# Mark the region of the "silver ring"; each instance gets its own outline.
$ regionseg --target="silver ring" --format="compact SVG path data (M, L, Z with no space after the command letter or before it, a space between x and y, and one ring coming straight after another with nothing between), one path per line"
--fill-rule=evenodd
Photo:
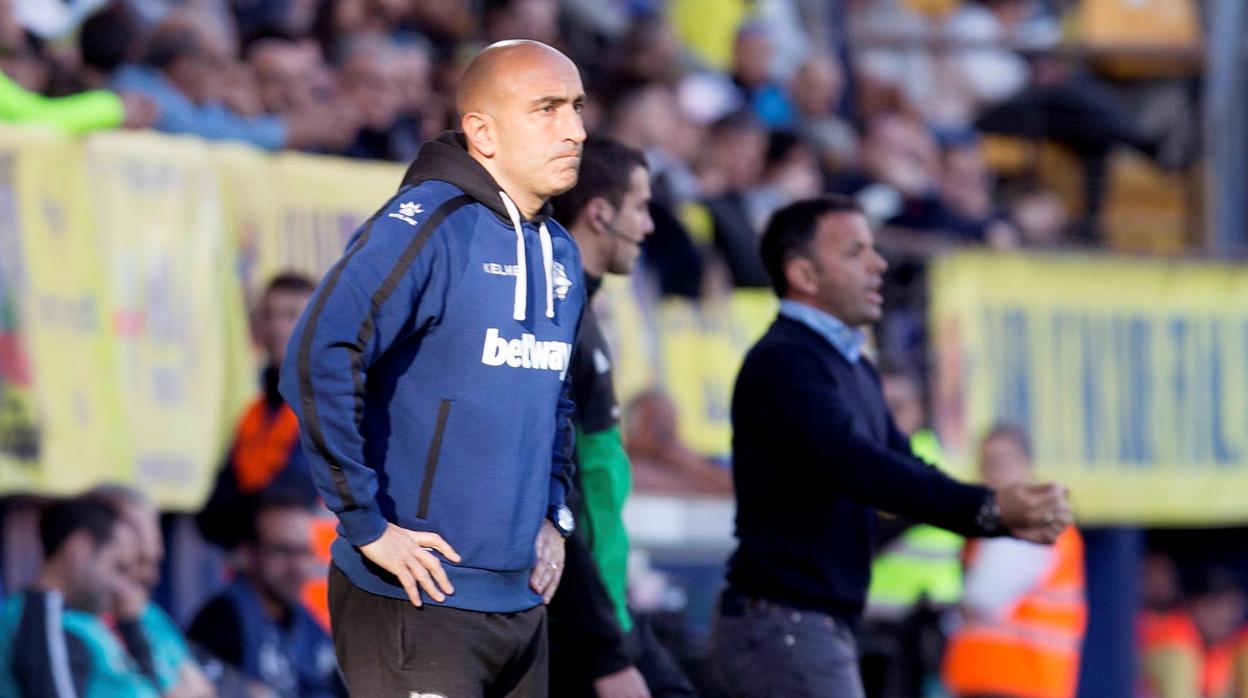
M552 561L546 560L546 564L553 570L557 570L560 566Z

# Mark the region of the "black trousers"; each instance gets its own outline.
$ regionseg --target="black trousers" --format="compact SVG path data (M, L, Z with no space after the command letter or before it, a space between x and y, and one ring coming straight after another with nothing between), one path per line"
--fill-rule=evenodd
M329 606L335 652L351 696L442 696L458 698L542 698L548 694L548 659L545 606L514 613L486 613L429 605L417 608L408 601L375 595L357 588L337 567L331 567L329 582Z

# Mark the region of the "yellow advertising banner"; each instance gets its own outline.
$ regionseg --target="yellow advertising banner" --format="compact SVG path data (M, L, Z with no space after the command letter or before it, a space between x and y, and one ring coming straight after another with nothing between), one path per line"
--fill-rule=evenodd
M243 401L254 391L254 382L233 358L248 351L238 326L244 314L241 288L235 275L236 247L224 224L217 174L208 146L195 139L162 137L148 134L102 134L87 140L83 158L88 183L84 207L89 215L104 280L101 302L114 349L114 370L125 432L132 447L131 478L167 508L198 508L210 486L221 455L222 444Z
M0 288L0 311L6 319L0 329L0 381L0 489L70 494L103 480L129 479L126 435L118 430L118 393L111 369L111 344L101 303L101 274L84 208L81 148L74 143L45 132L0 131Z
M975 461L976 441L999 420L1021 426L1030 433L1039 476L1069 484L1080 520L1091 523L1140 523L1160 525L1210 525L1248 522L1248 357L1248 270L1241 266L1133 261L1101 257L1009 256L984 252L956 254L938 261L931 271L931 336L935 354L935 421L949 456L966 467Z
M249 270L248 286L253 290L261 288L268 279L280 272L290 270L302 272L317 280L340 258L353 232L397 193L405 169L395 164L357 161L295 153L282 153L268 159L263 190L268 209L266 225L256 227L257 237L251 245L244 243L244 251L254 253L254 260L243 265Z

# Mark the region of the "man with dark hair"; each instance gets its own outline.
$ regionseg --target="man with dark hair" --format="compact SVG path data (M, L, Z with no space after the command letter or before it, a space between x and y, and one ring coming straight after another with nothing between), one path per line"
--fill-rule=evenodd
M875 249L873 235L856 203L843 196L826 196L796 202L775 213L760 246L764 265L781 300L779 317L747 355L736 382L732 406L734 479L737 501L736 534L740 544L728 564L727 582L712 640L712 660L731 695L832 696L850 698L863 696L853 629L861 615L869 581L876 508L968 535L1013 535L1051 544L1072 520L1071 508L1060 485L1016 482L994 489L958 483L917 459L888 413L875 369L863 355L865 336L860 328L881 319L881 276L888 265Z
M118 619L115 635L98 615L112 606L115 598L124 594L137 540L135 531L107 504L86 498L54 502L41 515L39 529L46 560L32 588L8 596L0 613L0 695L104 698L108 696L159 696L151 669L151 651L136 619Z
M692 694L687 681L644 623L635 623L627 607L627 572L628 542L622 519L622 508L631 486L631 469L621 441L618 406L613 388L610 351L591 305L585 305L571 365L576 431L577 519L582 522L577 534L568 540L563 584L550 607L552 680L550 695L616 697ZM585 143L576 187L552 200L556 218L564 222L578 245L585 271L585 284L591 300L606 273L629 275L635 267L643 240L654 230L649 211L651 190L645 158L640 151L612 140L592 138Z
M237 514L245 507L245 499L262 491L275 489L298 495L306 506L312 506L318 498L309 467L298 441L298 420L278 390L279 371L290 336L315 287L311 279L297 272L285 271L277 275L268 283L256 307L252 323L255 342L263 349L266 361L262 374L263 393L246 408L237 425L234 440L224 465L219 472L212 493L196 520L201 534L206 540L230 550L241 541L243 521Z
M152 668L158 687L164 695L180 698L199 698L213 694L212 688L194 660L189 646L177 623L150 597L159 581L161 563L165 554L157 507L142 492L132 487L116 484L106 484L95 487L84 495L86 499L101 502L113 509L122 521L130 526L136 534L130 562L127 566L126 593L114 595L108 608L112 616L119 619L136 619L151 650Z
M239 563L238 574L232 584L204 605L192 623L187 636L222 661L261 682L283 697L318 697L346 695L338 676L331 639L300 603L301 590L314 571L315 559L312 547L313 515L298 498L278 492L256 497L244 530L243 540L236 552Z

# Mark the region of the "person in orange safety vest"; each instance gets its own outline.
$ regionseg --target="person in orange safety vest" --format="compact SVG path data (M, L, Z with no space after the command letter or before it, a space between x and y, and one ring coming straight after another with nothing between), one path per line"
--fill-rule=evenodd
M1244 595L1235 577L1227 570L1215 567L1205 572L1191 591L1189 601L1174 608L1147 609L1141 613L1138 626L1141 655L1140 668L1141 680L1140 695L1147 698L1238 698L1247 694L1248 686L1244 683L1241 665L1248 640L1242 625L1245 603Z
M237 424L232 445L207 502L195 519L203 539L231 551L241 542L247 502L261 493L279 491L298 497L316 515L313 528L314 548L318 561L325 567L304 586L303 600L315 619L328 630L327 583L329 547L335 537L336 520L320 502L308 464L300 446L298 419L277 390L279 369L290 336L315 288L313 280L294 272L284 272L274 277L265 288L256 309L253 326L256 342L265 354L266 362L262 377L263 393L247 406Z
M950 693L961 698L988 696L996 698L1072 698L1076 693L1082 644L1086 626L1087 612L1082 538L1074 527L1068 527L1051 547L1008 538L977 540L968 544L963 606L964 624L952 634L944 657L942 677ZM990 432L981 445L981 471L986 483L995 488L1032 477L1031 456L1027 435L1017 428L1000 424Z

